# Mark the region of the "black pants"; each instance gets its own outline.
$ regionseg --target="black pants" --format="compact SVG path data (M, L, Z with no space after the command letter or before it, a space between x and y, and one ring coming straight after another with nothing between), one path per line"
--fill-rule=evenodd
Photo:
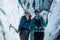
M44 36L44 32L34 32L34 40L43 40Z
M29 40L29 33L23 32L18 36L20 36L20 40Z

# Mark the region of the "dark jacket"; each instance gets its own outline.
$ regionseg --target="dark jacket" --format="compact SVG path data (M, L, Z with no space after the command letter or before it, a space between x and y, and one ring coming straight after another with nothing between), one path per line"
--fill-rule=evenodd
M30 26L31 22L31 19L28 20L30 21L27 21L25 16L23 16L20 21L20 23L18 29L19 32L24 31L25 32L29 32L30 30L31 24Z
M37 28L39 29L39 26L40 27L44 29L43 27L45 26L46 28L46 24L47 25L42 16L39 16L39 20L37 22L36 17L36 15L32 20L32 26L33 24L32 28L34 29L38 29ZM36 30L38 31L40 30Z

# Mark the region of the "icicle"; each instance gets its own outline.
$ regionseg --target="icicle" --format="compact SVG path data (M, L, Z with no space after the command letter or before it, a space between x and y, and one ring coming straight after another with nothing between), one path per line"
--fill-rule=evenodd
M33 2L32 6L35 10L35 0L33 0Z
M24 0L24 6L26 4L26 0Z
M28 1L27 8L28 9L29 9L30 3Z
M4 40L6 40L5 35L4 29L2 23L0 19L0 25L2 29L3 36Z

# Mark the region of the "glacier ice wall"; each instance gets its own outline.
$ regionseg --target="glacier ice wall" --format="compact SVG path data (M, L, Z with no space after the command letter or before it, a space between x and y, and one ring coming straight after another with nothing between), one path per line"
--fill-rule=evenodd
M50 11L54 14L50 14L52 15L50 16L48 24L45 30L45 35L44 40L57 40L58 35L60 35L60 20L59 22L60 18L60 0L54 0L51 6Z
M19 23L19 22L21 15L25 14L23 12L19 12L24 10L18 5L18 1L16 0L1 0L0 3L1 1L0 6L0 23L1 21L0 28L1 26L0 31L0 40L19 40L19 34L16 33L14 29L11 28L9 31L9 27L11 23L13 27L14 26L17 30ZM19 8L18 9L18 7L19 7ZM21 13L21 14L20 15L20 13ZM3 27L3 28L2 29L2 27Z

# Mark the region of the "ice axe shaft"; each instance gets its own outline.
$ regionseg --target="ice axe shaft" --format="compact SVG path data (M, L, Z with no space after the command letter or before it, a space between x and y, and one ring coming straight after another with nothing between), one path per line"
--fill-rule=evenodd
M17 33L17 29L10 24L9 29L10 31L10 28L13 28Z

